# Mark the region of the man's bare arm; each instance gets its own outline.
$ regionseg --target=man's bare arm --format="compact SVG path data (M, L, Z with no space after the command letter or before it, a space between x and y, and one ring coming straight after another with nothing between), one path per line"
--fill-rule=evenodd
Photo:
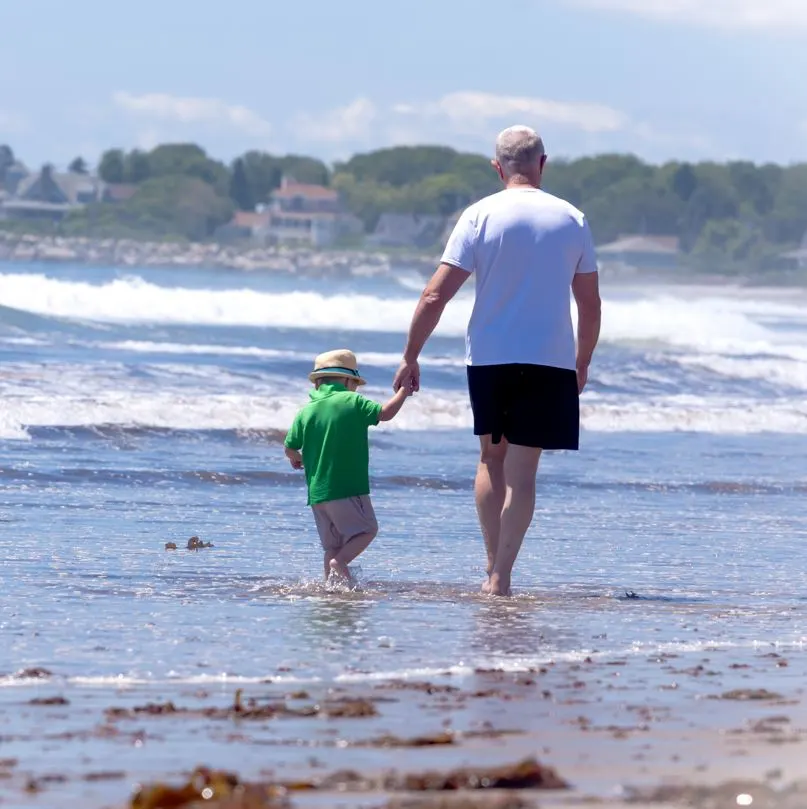
M396 375L394 385L395 391L399 388L408 374L411 379L414 391L419 389L419 369L416 363L425 344L438 324L446 305L457 293L469 276L467 271L446 263L441 263L426 286L421 296L412 319L404 352L401 367Z
M578 311L577 344L577 358L576 362L581 393L587 379L587 372L599 339L601 323L601 300L599 291L598 272L576 274L572 283L572 289Z

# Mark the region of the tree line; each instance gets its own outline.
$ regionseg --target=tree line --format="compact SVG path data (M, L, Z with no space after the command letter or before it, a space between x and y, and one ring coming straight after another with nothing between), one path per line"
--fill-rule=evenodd
M236 210L253 210L257 204L267 202L285 175L299 182L330 186L339 191L346 209L360 218L369 234L384 212L449 216L500 186L487 157L440 146L403 146L354 155L348 160L330 165L313 157L292 154L281 156L251 150L227 164L212 157L196 144L162 144L151 150L108 150L101 156L97 173L108 183L134 185L134 194L123 202L99 202L69 216L61 227L66 234L202 240L211 238L217 227L229 221ZM599 245L625 234L647 234L679 237L682 251L705 264L762 266L784 250L798 245L807 233L807 164L784 166L772 164L758 165L747 161L649 164L632 155L606 154L572 160L549 160L543 187L585 210ZM0 186L11 150L0 147ZM86 172L86 163L79 157L70 165L73 171Z

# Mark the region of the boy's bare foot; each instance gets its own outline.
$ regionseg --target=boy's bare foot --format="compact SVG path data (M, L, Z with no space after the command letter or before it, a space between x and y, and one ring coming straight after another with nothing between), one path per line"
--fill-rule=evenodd
M329 564L330 569L332 574L349 582L353 580L347 565L341 562L336 559L332 559Z
M490 594L490 577L488 576L483 582L481 586L481 592L486 595Z
M495 572L491 574L489 581L488 594L496 596L510 596L510 583L502 578L499 574Z

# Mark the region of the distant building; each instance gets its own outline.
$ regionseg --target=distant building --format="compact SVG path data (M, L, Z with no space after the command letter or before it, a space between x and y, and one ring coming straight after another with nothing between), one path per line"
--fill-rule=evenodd
M267 231L273 214L269 211L257 212L236 211L232 220L228 223L219 227L212 236L216 241L223 242L250 241L257 243L265 241Z
M10 196L15 195L20 184L25 178L29 176L29 170L19 161L15 161L7 166L3 174L3 183L0 189L5 191Z
M446 217L431 215L385 213L381 215L374 231L368 238L368 243L380 247L407 247L425 249L430 248L438 244L445 228Z
M640 235L623 235L613 242L597 247L596 252L601 265L606 269L610 267L619 268L631 268L639 270L675 270L679 265L680 250L678 237L668 236Z
M103 190L102 200L105 202L124 202L129 200L137 191L138 186L134 184L118 183L107 183Z
M792 269L807 270L807 246L798 249L782 253L779 257L781 265L788 269Z
M19 183L16 194L4 203L4 210L8 218L23 219L37 218L58 221L71 211L80 209L87 204L100 201L103 197L105 184L95 176L73 173L58 173L46 169L29 175Z
M807 270L807 233L806 231L797 249L780 254L778 264L787 269Z
M237 211L230 222L216 230L214 237L219 242L248 241L261 246L285 246L319 248L331 247L345 237L364 235L363 225L360 220L343 209L338 191L319 185L297 183L291 178L284 178L280 187L272 194L268 204L258 206L256 211Z
M339 193L333 189L318 185L297 183L293 179L284 176L280 187L271 196L270 206L272 210L287 213L341 213Z
M440 241L443 247L446 245L457 223L465 208L463 208L452 214L444 220L444 226Z

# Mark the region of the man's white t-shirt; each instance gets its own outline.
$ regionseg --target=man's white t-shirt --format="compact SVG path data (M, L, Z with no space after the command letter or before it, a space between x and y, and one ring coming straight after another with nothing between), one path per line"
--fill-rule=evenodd
M535 188L527 187L507 189L487 197L466 209L460 217L446 245L442 262L475 274L476 297L466 335L466 361L470 366L516 363L534 364L575 370L575 341L571 314L570 287L575 274L597 272L597 265L591 233L583 213L565 201Z

